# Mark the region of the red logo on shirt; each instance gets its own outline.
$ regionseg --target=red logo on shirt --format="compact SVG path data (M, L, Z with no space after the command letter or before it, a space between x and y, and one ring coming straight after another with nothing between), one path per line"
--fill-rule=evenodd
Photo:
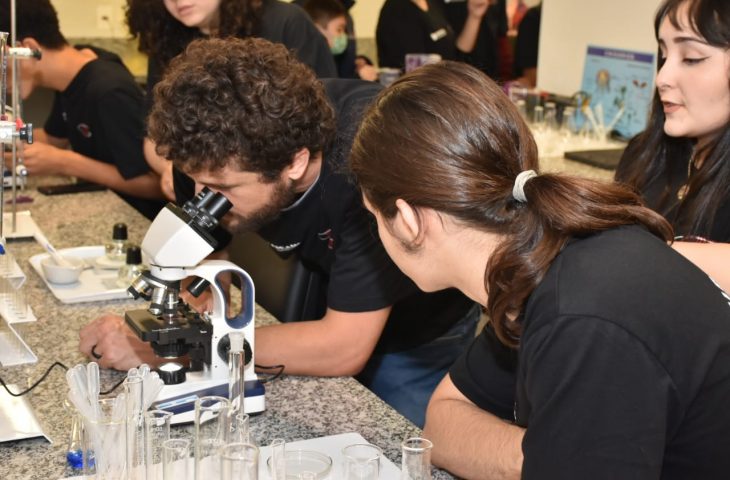
M323 232L318 233L318 238L323 241L327 241L327 248L331 250L335 249L334 248L334 239L332 235L332 229L328 229Z
M83 123L79 123L76 127L83 137L88 139L92 137L92 133L90 128L87 124Z

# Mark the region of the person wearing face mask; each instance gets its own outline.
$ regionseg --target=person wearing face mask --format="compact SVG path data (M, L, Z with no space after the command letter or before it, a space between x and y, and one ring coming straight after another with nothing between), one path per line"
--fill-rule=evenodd
M648 206L665 216L671 223L677 236L674 247L700 265L720 284L730 290L730 204L730 3L725 0L665 0L656 14L655 32L659 47L659 67L656 77L656 89L647 128L630 142L617 169L616 179L631 186L641 193ZM721 242L713 244L693 243L686 240Z
M350 42L354 42L354 38L350 39L348 33L348 24L347 11L340 0L307 0L303 2L303 7L319 30L324 35L339 66L345 61ZM372 81L377 80L377 71L371 65L356 65L353 58L349 58L360 79Z

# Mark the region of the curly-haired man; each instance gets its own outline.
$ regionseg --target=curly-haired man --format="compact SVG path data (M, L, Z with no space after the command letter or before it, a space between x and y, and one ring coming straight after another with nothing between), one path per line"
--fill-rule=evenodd
M155 102L149 118L149 134L161 155L174 160L174 165L200 185L223 193L234 205L224 222L230 233L255 231L278 252L296 252L301 259L327 279L326 310L321 319L258 327L256 335L257 361L262 364L284 364L290 374L327 376L358 375L358 379L414 422L422 426L427 399L454 359L473 338L478 312L470 300L453 290L430 294L423 293L392 264L377 236L375 226L345 168L345 160L364 109L380 90L376 83L338 79L320 81L284 47L259 39L213 39L193 42L183 55L174 60L155 91ZM83 330L81 349L88 354L94 344L105 365L123 369L152 358L131 338L118 317L103 317ZM177 178L178 197L191 196L193 188Z

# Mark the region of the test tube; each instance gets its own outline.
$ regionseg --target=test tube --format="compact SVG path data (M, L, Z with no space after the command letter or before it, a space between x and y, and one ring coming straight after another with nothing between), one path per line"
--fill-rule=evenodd
M235 422L234 435L232 438L235 442L256 444L251 441L250 429L249 420L249 415L244 413L239 413L239 414L235 416L234 424Z
M244 336L243 331L234 331L229 333L230 349L228 356L229 382L229 397L231 404L231 414L235 415L240 412L244 413L244 375L245 367Z
M220 452L222 480L258 480L258 467L259 449L254 445L243 443L231 443L221 448Z
M557 120L557 110L555 102L546 102L544 108L544 119L545 127L549 132L557 131L558 127Z
M415 437L409 438L402 442L402 457L401 480L432 480L431 469L431 451L433 446L432 442L424 438Z
M195 436L194 450L195 457L194 462L195 480L201 480L209 478L217 478L218 474L219 464L216 460L219 449L227 442L230 432L230 403L227 398L216 396L204 396L195 401L195 420L194 424Z
M170 424L173 413L162 410L151 410L144 413L145 429L145 448L146 480L158 480L163 478L163 451L162 446L164 442L170 438Z
M145 459L145 429L143 403L143 379L140 377L127 377L124 383L127 396L126 415L126 442L127 464L127 476L128 480L144 480L146 474Z
M274 439L270 445L271 455L271 474L272 480L286 480L286 454L285 441L282 439Z
M190 442L186 439L169 439L162 442L163 458L163 480L187 480L188 476L188 463L190 451Z
M533 128L537 129L541 129L544 125L544 107L540 105L535 105L533 112Z

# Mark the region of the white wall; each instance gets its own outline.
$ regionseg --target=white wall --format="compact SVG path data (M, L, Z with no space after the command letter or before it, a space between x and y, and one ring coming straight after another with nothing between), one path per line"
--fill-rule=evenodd
M580 89L586 52L588 44L621 49L655 53L657 48L653 28L654 13L662 0L543 0L538 67L538 88L564 95L571 95Z
M375 38L375 31L380 10L385 0L358 0L350 11L352 17L355 25L355 29L357 37L362 38Z
M120 38L129 37L124 20L124 12L125 0L51 0L58 13L61 30L66 37L73 38L108 38L115 37ZM108 17L108 20L101 20L102 16ZM21 0L17 0L20 8Z

